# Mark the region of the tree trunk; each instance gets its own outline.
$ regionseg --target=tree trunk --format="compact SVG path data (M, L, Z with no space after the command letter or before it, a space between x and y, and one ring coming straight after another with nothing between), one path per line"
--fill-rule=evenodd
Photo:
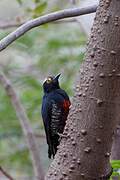
M73 100L71 109L65 129L64 134L65 136L63 137L57 153L54 160L51 165L46 177L46 180L90 180L94 179L98 180L100 179L105 180L109 179L111 173L110 156L111 147L112 145L113 133L117 124L117 112L119 112L120 106L119 102L120 102L120 44L120 1L116 0L101 0L95 19L86 55L86 60L83 65L79 73L75 93Z

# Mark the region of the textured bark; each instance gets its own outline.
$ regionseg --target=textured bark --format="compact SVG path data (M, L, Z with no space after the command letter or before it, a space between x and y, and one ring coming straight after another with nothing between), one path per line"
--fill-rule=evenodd
M77 83L71 109L68 120L65 128L64 135L67 135L62 140L57 153L54 160L51 164L50 168L46 176L46 180L90 180L94 179L98 180L100 179L105 180L109 179L110 173L111 175L110 155L114 131L117 124L117 112L119 112L120 106L120 59L119 61L120 55L120 1L116 0L101 0L95 19L90 38L86 55L86 60L81 69L78 76Z

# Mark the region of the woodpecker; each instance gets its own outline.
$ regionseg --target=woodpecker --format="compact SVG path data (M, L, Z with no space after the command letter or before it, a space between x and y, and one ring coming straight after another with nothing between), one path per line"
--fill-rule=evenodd
M46 134L46 138L48 146L48 156L49 158L54 157L57 151L57 146L59 145L60 141L60 134L62 134L64 129L69 111L70 104L71 106L70 100L67 94L64 90L60 88L59 83L59 78L61 74L58 74L56 77L50 76L45 80L43 84L44 96L43 96L41 112L43 120L45 132Z

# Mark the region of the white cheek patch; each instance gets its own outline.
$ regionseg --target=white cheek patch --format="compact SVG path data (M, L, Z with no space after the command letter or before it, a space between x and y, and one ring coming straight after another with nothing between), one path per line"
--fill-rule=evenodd
M47 80L47 79L46 77L43 82L44 84Z

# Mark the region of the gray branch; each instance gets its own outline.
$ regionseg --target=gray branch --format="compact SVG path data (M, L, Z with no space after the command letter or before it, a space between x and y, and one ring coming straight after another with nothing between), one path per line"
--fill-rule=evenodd
M28 148L31 154L32 161L35 175L37 180L44 180L44 175L42 167L40 162L41 162L40 158L40 154L37 145L36 140L33 134L33 131L29 122L29 120L25 111L22 105L18 96L17 95L15 90L14 89L12 84L11 83L5 76L1 71L0 74L0 81L1 85L5 88L7 95L9 96L13 106L16 112L16 114L18 118L22 129L27 143L28 144Z
M15 180L10 176L12 175L10 175L4 170L2 166L0 166L0 170L5 177L10 180Z
M0 22L0 29L4 29L2 30L7 29L15 28L19 27L27 22L28 21L25 21L18 23L15 21L11 22L13 21L9 22ZM64 24L69 23L74 23L78 22L77 19L78 18L69 18L67 19L57 20L52 23L55 24L63 24L66 23Z
M37 18L29 21L22 25L14 31L0 41L0 51L2 51L4 49L17 39L23 35L28 31L35 27L37 27L46 23L47 23L58 20L65 18L73 17L83 15L92 13L96 11L97 7L97 5L93 5L95 6L91 6L83 8L75 8L63 10L48 14Z

